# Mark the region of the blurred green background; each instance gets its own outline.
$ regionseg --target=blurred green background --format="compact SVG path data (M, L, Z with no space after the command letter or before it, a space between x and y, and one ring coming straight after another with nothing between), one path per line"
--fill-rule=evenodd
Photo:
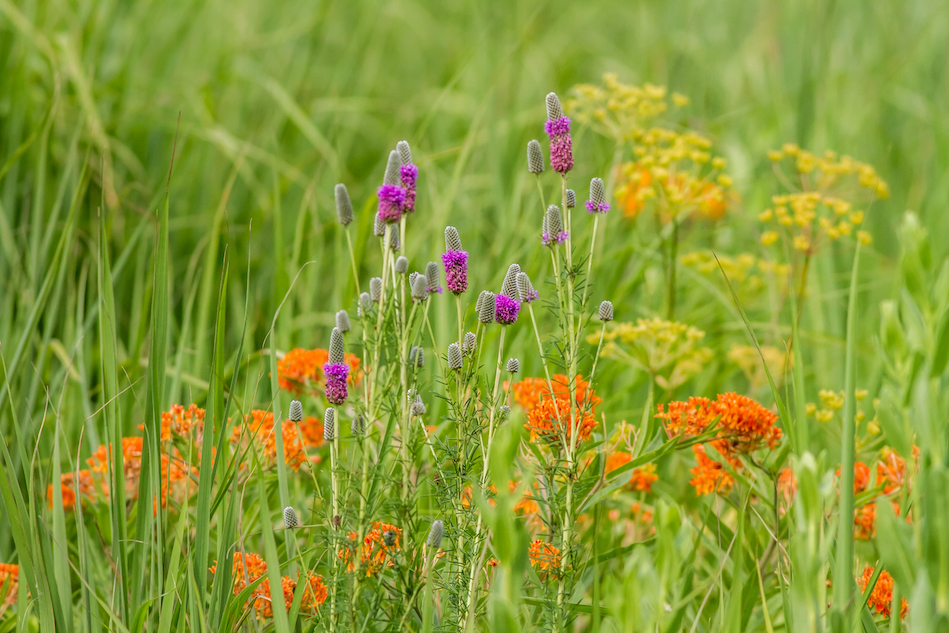
M332 313L342 306L354 311L355 287L338 283L349 266L333 209L333 184L345 181L358 208L357 249L362 251L371 236L373 197L388 151L401 139L410 140L421 171L418 213L411 219L408 246L416 270L441 253L443 225L456 224L472 257L472 288L495 287L512 260L543 278L545 255L537 246L540 205L525 168L525 143L542 135L543 95L614 72L626 83L658 83L692 98L682 121L709 135L728 162L742 201L715 229L692 232L691 247L714 246L729 254L756 249L756 215L778 189L764 152L790 140L818 153L830 148L874 165L890 187L892 197L874 206L867 225L876 240L864 263L861 329L876 331L876 302L892 294L900 214L916 210L934 236L947 234L949 189L949 88L945 60L949 15L945 2L782 1L574 2L223 2L15 2L0 0L0 344L8 360L35 303L69 207L77 203L80 220L69 241L67 263L35 332L25 335L28 362L14 378L24 415L37 411L41 384L55 383L68 370L83 392L95 386L95 338L95 231L99 207L106 212L116 277L120 361L131 385L144 371L155 215L167 181L175 134L179 130L171 186L173 400L185 400L207 380L213 309L225 246L231 262L229 349L236 350L249 286L248 347L259 349L278 305L302 268L277 330L279 348L326 346ZM605 254L594 269L596 302L610 292L622 320L649 315L663 300L629 262L651 238L615 213L609 216ZM822 298L803 326L818 329L830 362L816 368L839 381L844 299L851 252L828 251L812 289ZM587 179L607 172L614 147L581 127L575 130L577 165L572 182L584 200ZM692 290L683 277L680 319L707 329L724 328L746 343L740 322L710 323L706 313L710 295ZM454 310L442 300L436 325L448 337ZM364 286L379 261L374 243L361 273ZM540 371L537 359L526 357L527 372ZM88 188L80 186L83 166L92 177Z

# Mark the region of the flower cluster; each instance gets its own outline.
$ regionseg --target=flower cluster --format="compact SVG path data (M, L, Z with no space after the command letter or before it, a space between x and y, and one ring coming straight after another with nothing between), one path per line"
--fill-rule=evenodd
M558 577L561 564L561 550L555 546L540 539L536 539L531 544L529 550L529 558L531 566L533 567L542 581L546 581L550 577Z
M878 577L869 597L868 606L884 617L890 618L893 599L893 579L889 572L883 570ZM865 591L875 571L873 567L866 565L862 574L857 580L861 592ZM905 598L902 598L900 606L899 616L901 620L905 617L908 611L908 604Z
M754 296L773 283L777 282L779 288L786 285L786 280L792 268L787 264L780 264L757 257L751 253L743 253L733 256L705 251L695 251L685 254L679 259L682 264L719 281L722 277L722 269L735 290L744 296Z
M637 468L633 470L629 481L627 485L630 489L639 492L651 492L653 483L658 480L658 476L655 472L656 469L655 464L647 464L641 468ZM632 461L632 454L621 451L613 451L607 458L605 466L606 473L609 473Z
M260 410L252 410L250 414L244 418L244 425L234 426L232 442L249 441L259 450L268 465L276 464L277 453L274 418L273 413ZM303 463L307 461L307 457L301 433L304 426L308 427L308 432L305 437L312 437L317 422L311 418L307 418L308 422L305 426L302 422L299 431L297 424L289 420L285 420L281 425L283 449L285 464L297 471Z
M873 468L861 460L854 463L854 495L860 495L865 499L869 496L869 500L855 509L854 520L854 537L861 540L870 540L876 537L876 520L877 504L881 498L889 498L895 514L900 515L901 508L897 495L908 483L906 479L906 461L889 447L883 447ZM913 452L914 461L918 454L918 447L914 447ZM906 520L911 523L911 517L907 516ZM841 476L839 467L836 476ZM875 472L875 482L872 477Z
M627 85L620 82L614 73L606 73L603 77L603 87L587 83L578 85L572 89L573 97L566 102L567 111L574 115L578 122L589 125L602 134L621 142L632 141L647 123L666 112L668 108L668 92L665 87L648 84L641 86ZM674 107L683 107L689 103L685 96L676 93L671 96Z
M386 567L394 565L391 559L393 553L401 549L400 544L402 529L394 525L383 522L375 521L370 531L365 535L360 553L361 568L365 568L367 576L380 572ZM356 567L354 558L350 556L350 548L343 548L338 553L338 557L344 561L349 572L355 571ZM357 532L349 532L348 536L349 540L355 542L358 538Z
M16 603L18 596L19 569L17 564L4 564L0 563L0 614L5 609Z
M734 393L719 394L715 401L699 397L692 397L687 401L670 402L667 409L659 403L657 417L663 421L669 437L694 437L716 428L715 438L708 443L737 470L741 470L742 464L738 457L764 447L774 449L782 435L781 429L776 426L777 415L750 398ZM710 458L701 444L692 447L699 465L691 471L694 477L691 482L700 496L715 491L723 492L730 488L731 478L720 463Z
M324 349L315 349L309 350L298 348L286 353L278 362L278 382L280 387L295 395L307 394L320 395L326 390L326 377L324 373L324 365L329 361L329 352ZM345 357L345 363L350 370L348 380L353 386L358 386L361 381L360 360L358 356L347 353Z
M273 616L273 604L269 579L265 578L267 571L267 564L259 555L252 553L243 554L239 552L234 554L232 571L233 581L233 594L237 595L255 581L264 578L252 592L247 604L253 601L254 608L261 617L268 618ZM306 586L301 602L300 611L313 615L328 597L328 591L322 577L312 572L306 572ZM285 608L290 609L299 579L294 580L289 576L282 576L281 585ZM216 573L217 565L210 567L211 573Z
M566 376L557 374L552 379L553 394L545 379L535 378L527 378L511 386L515 401L526 410L528 422L525 427L530 433L532 442L543 440L549 442L558 442L563 437L569 442L573 440L572 433L576 429L576 443L588 440L597 424L594 407L603 401L589 388L589 384L578 375L572 385ZM574 414L572 425L570 415L571 407L570 394L575 391Z

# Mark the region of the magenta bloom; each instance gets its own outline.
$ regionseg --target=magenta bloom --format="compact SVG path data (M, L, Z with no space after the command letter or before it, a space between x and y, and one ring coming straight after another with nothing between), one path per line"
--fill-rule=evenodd
M442 259L446 274L446 284L449 291L456 295L458 295L466 291L468 285L467 276L467 271L468 253L463 250L449 250L442 255Z
M497 294L495 300L495 318L496 322L502 325L509 325L515 322L519 313L520 303L514 299L502 294Z
M387 185L389 184L378 187L377 194L379 201L379 206L378 217L387 223L394 223L400 221L406 202L407 193L405 188L395 185Z
M418 167L412 163L401 165L400 170L400 174L402 186L405 189L406 193L403 209L405 213L413 213L415 209L416 190L416 186L418 174Z
M589 214L604 213L604 214L610 209L610 205L605 202L596 203L592 201L588 201L584 204Z
M545 122L545 131L550 139L551 166L553 170L559 173L563 176L573 168L572 142L570 131L570 120L567 116L556 119L551 119Z
M558 245L563 243L569 238L569 232L563 231L552 235L548 232L544 232L542 235L542 245L547 246Z
M323 371L326 378L325 395L330 403L337 406L342 405L348 396L347 385L347 381L349 373L349 367L344 363L327 363L323 365Z

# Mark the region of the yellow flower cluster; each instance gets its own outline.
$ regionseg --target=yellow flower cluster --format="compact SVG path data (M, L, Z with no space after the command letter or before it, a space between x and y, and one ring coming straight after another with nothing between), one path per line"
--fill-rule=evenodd
M759 220L766 223L772 222L786 228L794 249L811 254L823 235L832 240L853 235L864 245L872 241L869 233L858 229L864 219L864 211L853 209L853 204L844 197L854 193L847 190L847 185L856 185L871 194L871 198L883 199L889 196L888 186L877 174L873 167L845 155L840 157L828 150L821 158L793 144L786 144L779 150L769 151L769 158L774 162L780 178L791 188L801 188L799 192L773 196L773 208L766 209L759 214ZM761 243L766 246L773 244L779 239L779 230L767 230L761 234ZM790 163L792 173L785 173L784 168Z
M634 140L647 122L665 112L668 108L666 87L648 84L637 86L622 84L614 73L608 73L603 76L603 86L588 84L579 84L572 89L573 97L566 101L565 106L567 113L581 123L590 125L600 133L613 138L620 143ZM674 107L682 107L688 104L688 98L678 94L672 94L672 100Z
M763 274L775 274L779 283L787 278L790 272L790 266L786 264L780 264L759 258L751 253L742 253L736 256L717 254L718 261L711 251L693 251L682 256L680 260L683 265L694 269L698 272L720 278L719 263L732 284L739 284L735 290L753 293L761 290L765 284ZM768 283L772 283L769 278Z
M692 131L682 132L661 128L651 128L634 134L636 160L627 162L620 166L615 194L616 199L625 216L636 217L651 200L662 221L667 222L683 213L697 212L708 219L717 220L724 215L731 192L732 178L722 172L726 166L725 158L712 156L710 140Z
M676 388L700 371L712 359L712 350L699 346L706 333L696 328L682 323L653 318L639 320L635 323L615 323L604 334L605 343L601 355L620 359L638 367L653 376L659 386L667 390ZM599 334L592 334L587 339L590 344L599 344Z
M830 422L844 406L845 396L844 391L819 390L820 408L817 403L807 403L805 407L806 415L824 423ZM867 424L867 431L872 435L878 434L880 431L876 414ZM858 403L863 401L869 393L864 389L855 389L855 398ZM866 420L866 412L860 409L859 404L855 416L855 420L858 424ZM873 399L872 404L875 411L879 405L879 399Z

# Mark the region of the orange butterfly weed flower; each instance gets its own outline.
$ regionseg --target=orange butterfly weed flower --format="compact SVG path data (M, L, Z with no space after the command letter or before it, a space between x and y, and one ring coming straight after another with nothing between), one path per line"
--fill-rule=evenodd
M518 501L514 504L513 510L517 513L523 515L532 515L540 512L540 507L533 497L530 489L525 489L524 493ZM514 481L509 481L509 491L513 493L518 488L520 484ZM536 491L539 487L538 484L536 482L532 485Z
M655 472L656 468L654 464L647 464L641 468L633 469L628 485L633 490L641 492L651 492L651 488L653 483L659 479ZM607 458L605 468L607 474L626 464L632 460L632 456L628 453L620 451L614 451Z
M797 487L796 477L791 468L785 468L780 471L777 482L777 486L778 494L784 499L784 506L779 510L783 516L786 510L792 503L796 495Z
M260 449L267 462L272 465L276 463L277 453L273 413L260 410L252 410L249 416L245 416L245 427L236 426L233 432L232 441L239 441L243 434L250 436L251 441L255 442ZM297 471L306 460L306 453L295 423L286 419L281 425L284 459L286 464Z
M689 482L696 490L697 496L718 492L724 494L731 490L735 479L724 469L722 464L708 457L703 445L699 444L692 447L698 465L690 471L694 478Z
M322 367L329 359L328 351L324 349L307 350L302 348L296 348L286 353L284 357L278 360L278 382L280 387L294 394L298 395L306 391L321 393L325 386L325 378L323 374ZM357 385L361 382L360 360L357 356L347 353L344 359L350 369L348 382L352 385Z
M195 445L200 447L206 410L200 408L192 403L187 409L179 404L174 404L169 411L162 413L161 424L161 441L170 441L174 435L183 439L189 436L192 430L196 430ZM139 425L139 430L144 430L144 425Z
M308 571L307 576L307 584L301 602L300 608L301 612L314 613L325 602L328 592L321 576ZM255 596L254 607L262 617L273 617L273 604L270 589L269 579L265 579L259 586ZM299 582L284 575L281 579L281 586L285 608L289 611L294 599L294 593Z
M402 529L394 525L378 521L373 523L373 527L365 537L361 549L360 563L365 566L367 576L380 572L385 567L393 564L389 558L391 552L399 551ZM348 571L355 571L355 562L350 556L349 547L339 550L338 557L344 560ZM348 539L355 542L359 537L356 532L349 532ZM391 545L386 544L387 533Z
M318 447L324 444L324 428L323 419L311 416L306 416L304 420L298 423L300 434L306 447Z
M64 510L70 510L74 509L77 497L75 486L75 473L70 472L61 474L61 487L63 504ZM79 493L84 497L94 501L96 495L96 487L91 471L87 469L79 470ZM52 509L53 503L53 486L51 483L47 489L47 496L48 506Z
M596 426L595 407L603 401L589 388L589 383L582 380L582 376L577 375L572 387L566 375L554 375L551 382L553 392L543 379L529 378L514 384L512 388L515 400L528 412L528 422L524 427L531 432L531 442L541 439L552 442L557 441L563 436L569 441L581 442L587 440ZM571 391L575 392L575 403L572 424L570 413ZM577 438L571 437L575 429Z
M267 564L260 556L254 553L246 553L236 552L233 556L232 574L233 582L233 595L237 595L251 584L267 573ZM264 591L262 582L255 590L245 606L253 599L256 606L256 596L261 595ZM210 567L212 574L217 572L217 564ZM269 583L265 595L269 598Z
M18 581L19 569L17 564L4 564L0 563L0 608L5 609L15 604L18 598Z
M536 539L531 544L529 550L529 558L531 566L537 571L539 577L544 581L549 576L558 577L561 561L561 550L555 546L540 539Z
M868 606L884 617L890 617L893 598L893 577L885 570L880 574L868 600ZM875 571L873 567L866 565L861 576L857 580L861 591L865 591ZM899 616L901 620L905 617L908 611L908 604L905 599L901 599L900 612Z

